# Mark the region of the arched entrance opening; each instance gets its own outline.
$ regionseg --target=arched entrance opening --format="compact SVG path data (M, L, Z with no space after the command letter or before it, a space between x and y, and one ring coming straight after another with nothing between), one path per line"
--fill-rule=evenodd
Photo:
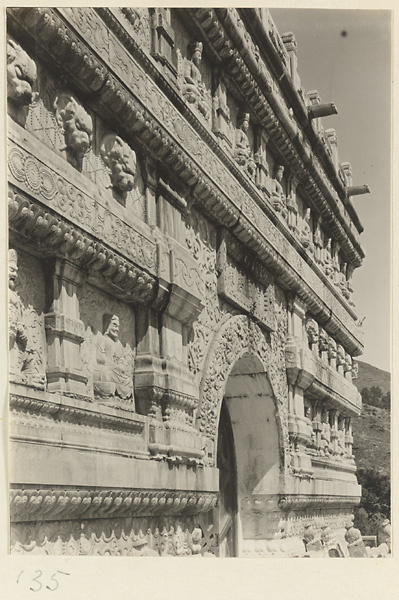
M273 393L262 363L256 356L246 353L236 363L227 380L220 412L217 447L217 466L219 470L219 501L215 517L218 534L218 556L240 556L243 540L258 540L267 537L267 527L264 520L256 509L257 503L264 506L264 498L270 499L278 493L280 468L279 437Z

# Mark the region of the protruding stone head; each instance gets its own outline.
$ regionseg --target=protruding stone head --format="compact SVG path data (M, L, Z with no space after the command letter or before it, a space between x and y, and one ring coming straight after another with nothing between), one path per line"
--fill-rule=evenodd
M345 364L345 351L342 345L338 344L337 347L337 366L340 366Z
M321 328L319 330L319 349L321 352L328 351L329 345L329 337L325 330Z
M64 128L64 135L66 147L79 159L83 158L90 148L92 139L92 133L93 129L91 117L72 95L67 93L63 93L55 99L55 109L59 124Z
M329 336L328 349L328 356L330 360L336 359L337 355L337 345L334 339L330 337Z
M123 193L133 190L136 170L136 155L129 145L118 136L114 134L108 134L103 138L101 146L101 154L105 164L110 168L110 177L113 187Z
M309 344L314 344L318 343L319 339L319 328L317 322L313 319L309 318L306 322L306 330L308 337Z
M282 165L277 164L275 167L275 179L281 183L283 178L284 172L284 166Z
M23 106L31 104L33 100L33 87L36 81L37 73L36 64L21 47L20 45L10 38L7 41L7 83L8 87L7 92L8 99L16 104Z

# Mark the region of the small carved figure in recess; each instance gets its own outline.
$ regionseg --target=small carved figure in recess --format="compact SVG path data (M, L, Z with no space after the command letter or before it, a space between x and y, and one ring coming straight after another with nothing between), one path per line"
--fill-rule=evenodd
M313 253L314 248L312 240L313 240L312 228L311 213L310 208L307 208L304 216L301 234L300 237L302 245L307 249Z
M327 333L324 329L320 328L319 331L319 350L321 354L328 351L329 345L329 337Z
M345 355L344 373L350 373L352 370L352 360L351 356L347 353Z
M310 446L312 447L316 447L316 436L312 423L312 413L311 408L309 405L305 405L304 408L304 415L305 419L307 422L308 431L310 439Z
M338 344L337 347L337 367L343 367L345 364L345 351L342 345Z
M31 104L34 98L33 87L36 80L37 72L35 63L21 47L13 40L9 38L7 42L7 96L10 101L22 106Z
M101 146L101 155L106 165L110 170L110 177L112 185L115 189L122 193L130 192L134 186L134 181L136 170L136 155L129 145L118 136L114 134L108 134L103 138Z
M359 366L357 361L353 360L352 363L352 369L351 376L352 374L352 379L354 379L358 378Z
M130 400L133 396L133 387L132 374L127 368L125 359L126 351L119 339L119 317L115 315L104 315L103 319L104 323L104 335L101 336L97 344L97 366L93 374L93 384L95 397L102 398L112 398L117 396L123 400Z
M57 119L60 125L64 130L64 137L66 146L62 149L69 152L71 160L75 167L81 168L82 159L89 150L91 146L93 126L92 125L92 120L89 115L73 96L67 93L64 93L57 97L54 104L56 112Z
M308 319L306 322L306 332L307 332L309 348L313 350L318 345L319 339L319 328L317 322L313 319Z
M190 58L185 61L184 72L183 94L188 103L197 105L199 111L208 121L210 114L210 107L206 97L206 91L202 81L202 77L200 71L200 66L202 58L202 51L203 47L202 42L196 42L189 44L188 48Z
M274 179L271 180L271 190L272 204L276 211L281 213L284 218L287 214L286 203L286 197L283 188L282 184L284 173L284 166L277 164L275 168L275 174Z
M321 447L326 455L331 455L331 429L329 421L329 414L327 410L322 411L322 419L321 442Z
M241 166L245 167L251 178L254 178L256 165L255 164L250 146L247 133L249 128L249 122L250 118L249 113L241 113L237 122L238 128L237 126L235 137L235 145L234 156L237 163Z
M337 441L338 449L338 454L341 458L345 457L347 453L345 445L345 423L344 419L340 419L338 423Z
M37 355L35 350L30 343L28 332L23 322L24 312L23 305L19 296L15 289L15 285L18 273L18 256L16 250L10 249L9 252L9 342L10 380L29 385L43 387L45 382L45 374L39 372Z
M328 346L328 357L330 362L333 361L335 361L337 356L337 345L334 339L330 337L329 339Z

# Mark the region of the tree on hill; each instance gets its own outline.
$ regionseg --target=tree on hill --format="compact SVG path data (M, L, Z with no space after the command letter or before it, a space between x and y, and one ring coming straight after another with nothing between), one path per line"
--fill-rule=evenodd
M384 395L382 389L378 386L373 386L370 388L366 387L361 390L361 394L363 403L369 405L390 410L390 390Z
M390 519L391 507L391 497L390 478L386 475L380 473L375 469L368 469L360 468L357 474L358 480L362 487L362 496L360 504L355 510L355 526L359 528L363 535L376 535L379 524L384 517Z

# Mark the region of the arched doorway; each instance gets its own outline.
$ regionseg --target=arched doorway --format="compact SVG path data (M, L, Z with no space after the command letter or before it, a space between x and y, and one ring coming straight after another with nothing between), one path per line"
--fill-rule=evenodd
M217 555L222 556L240 556L243 541L264 539L268 536L267 517L254 510L245 510L248 505L253 506L253 500L269 498L278 493L280 472L279 434L276 418L276 410L272 389L260 359L248 353L237 361L227 380L220 412L217 445L217 466L219 470L219 501L214 513L214 525L218 541Z

